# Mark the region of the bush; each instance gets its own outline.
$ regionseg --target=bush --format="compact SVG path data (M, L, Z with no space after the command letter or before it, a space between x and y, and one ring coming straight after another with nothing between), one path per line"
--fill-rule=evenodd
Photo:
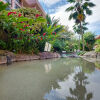
M98 39L95 44L96 44L96 49L95 50L96 52L100 52L100 39Z
M88 32L84 34L85 47L86 52L87 51L89 51L93 50L94 45L95 41L95 35L92 33L90 32Z
M85 54L87 52L85 51L81 51L77 53L77 54L81 56Z
M51 42L51 43L53 47L53 50L56 51L60 52L64 50L65 43L62 41L58 39L56 39Z
M35 9L22 8L22 9L11 10L10 12L8 11L4 11L0 13L0 40L4 41L7 45L6 44L7 49L11 51L15 51L17 53L31 53L36 52L34 53L38 52L40 47L39 46L37 41L41 41L41 38L46 36L42 36L44 35L39 33L44 25L46 21L45 20L37 10ZM5 46L3 42L2 45L2 49L5 49Z
M65 44L66 44L65 49L66 52L74 52L74 50L78 50L78 46L77 42L74 41L74 42L70 40L71 41L66 41Z
M8 4L6 3L2 3L4 2L0 1L0 11L5 10L8 6Z
M6 49L6 43L4 41L0 40L0 49Z

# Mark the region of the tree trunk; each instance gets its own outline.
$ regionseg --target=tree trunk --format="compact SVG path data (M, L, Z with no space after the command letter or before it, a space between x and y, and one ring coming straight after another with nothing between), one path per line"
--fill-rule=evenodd
M81 21L80 23L80 27L82 39L82 49L84 52L84 40L82 28Z
M84 39L83 32L82 35L82 41L83 45L82 43L83 51L85 50Z
M80 33L79 35L79 51L80 49Z

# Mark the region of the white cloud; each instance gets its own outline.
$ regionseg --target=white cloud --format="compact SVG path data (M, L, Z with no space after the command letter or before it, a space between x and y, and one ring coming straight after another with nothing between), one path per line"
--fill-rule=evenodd
M74 21L72 20L70 21L68 20L70 13L66 12L65 11L68 6L71 6L69 4L65 5L61 7L60 6L55 14L51 14L50 16L52 17L55 16L55 18L59 18L60 20L60 24L64 25L69 26L70 30L72 30L72 26L74 25Z
M88 21L90 25L89 26L89 30L92 31L97 32L95 31L100 30L100 25L99 27L100 23L100 0L91 0L92 3L93 1L96 5L93 9L92 7L93 15L92 16L88 16L87 18L87 22Z
M100 23L100 0L92 0L90 1L96 4L96 5L93 9L92 7L93 15L92 16L88 16L87 19L87 23L88 21L90 25L89 26L89 30L94 31L98 30L97 29L98 27L99 29L98 24L95 25L95 23L99 23ZM57 11L53 14L49 15L52 17L55 16L55 18L60 18L60 23L63 25L68 25L70 29L71 31L72 29L73 24L74 26L74 21L73 20L69 21L68 18L70 14L71 13L65 12L65 9L70 6L70 4L66 4L66 5L59 7ZM96 26L94 28L93 24L94 25Z
M92 0L90 1L96 4L96 5L93 9L92 7L93 15L92 16L88 16L87 21L91 22L89 23L94 23L100 21L100 0Z

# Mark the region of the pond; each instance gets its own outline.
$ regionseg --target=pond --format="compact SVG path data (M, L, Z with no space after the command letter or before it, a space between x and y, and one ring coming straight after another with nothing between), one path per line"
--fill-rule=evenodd
M93 63L90 63L82 59L78 58L62 58L58 59L42 60L31 61L21 62L17 62L7 66L8 65L0 65L0 100L100 100L100 70L97 69Z

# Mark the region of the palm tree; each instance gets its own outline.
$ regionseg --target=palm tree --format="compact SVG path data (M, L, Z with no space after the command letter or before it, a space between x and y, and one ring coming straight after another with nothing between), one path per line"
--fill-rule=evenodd
M48 15L46 16L47 24L47 28L49 29L53 29L53 33L54 32L58 33L63 30L63 26L61 25L59 25L59 19L55 19L54 17L52 18Z
M80 49L80 39L81 32L80 28L81 30L80 25L75 24L73 27L75 33L79 34L79 51ZM83 33L87 30L89 29L85 26L89 23L84 22L83 24L82 22L82 32L83 30L82 34ZM84 45L84 40L83 43Z
M84 42L83 33L84 35L82 27L82 23L84 23L86 18L86 15L92 15L92 10L90 8L94 7L96 5L93 3L89 1L91 0L67 0L68 2L72 4L73 5L69 7L65 10L69 12L71 11L71 13L69 17L69 20L74 19L75 20L75 24L79 25L80 31L82 37L83 45L83 52L84 50Z
M47 33L49 35L53 33L57 34L61 32L63 30L63 26L61 25L59 25L59 20L58 19L54 19L54 16L52 19L48 14L46 17L46 23L44 27L42 28L41 33L44 34L42 33Z

